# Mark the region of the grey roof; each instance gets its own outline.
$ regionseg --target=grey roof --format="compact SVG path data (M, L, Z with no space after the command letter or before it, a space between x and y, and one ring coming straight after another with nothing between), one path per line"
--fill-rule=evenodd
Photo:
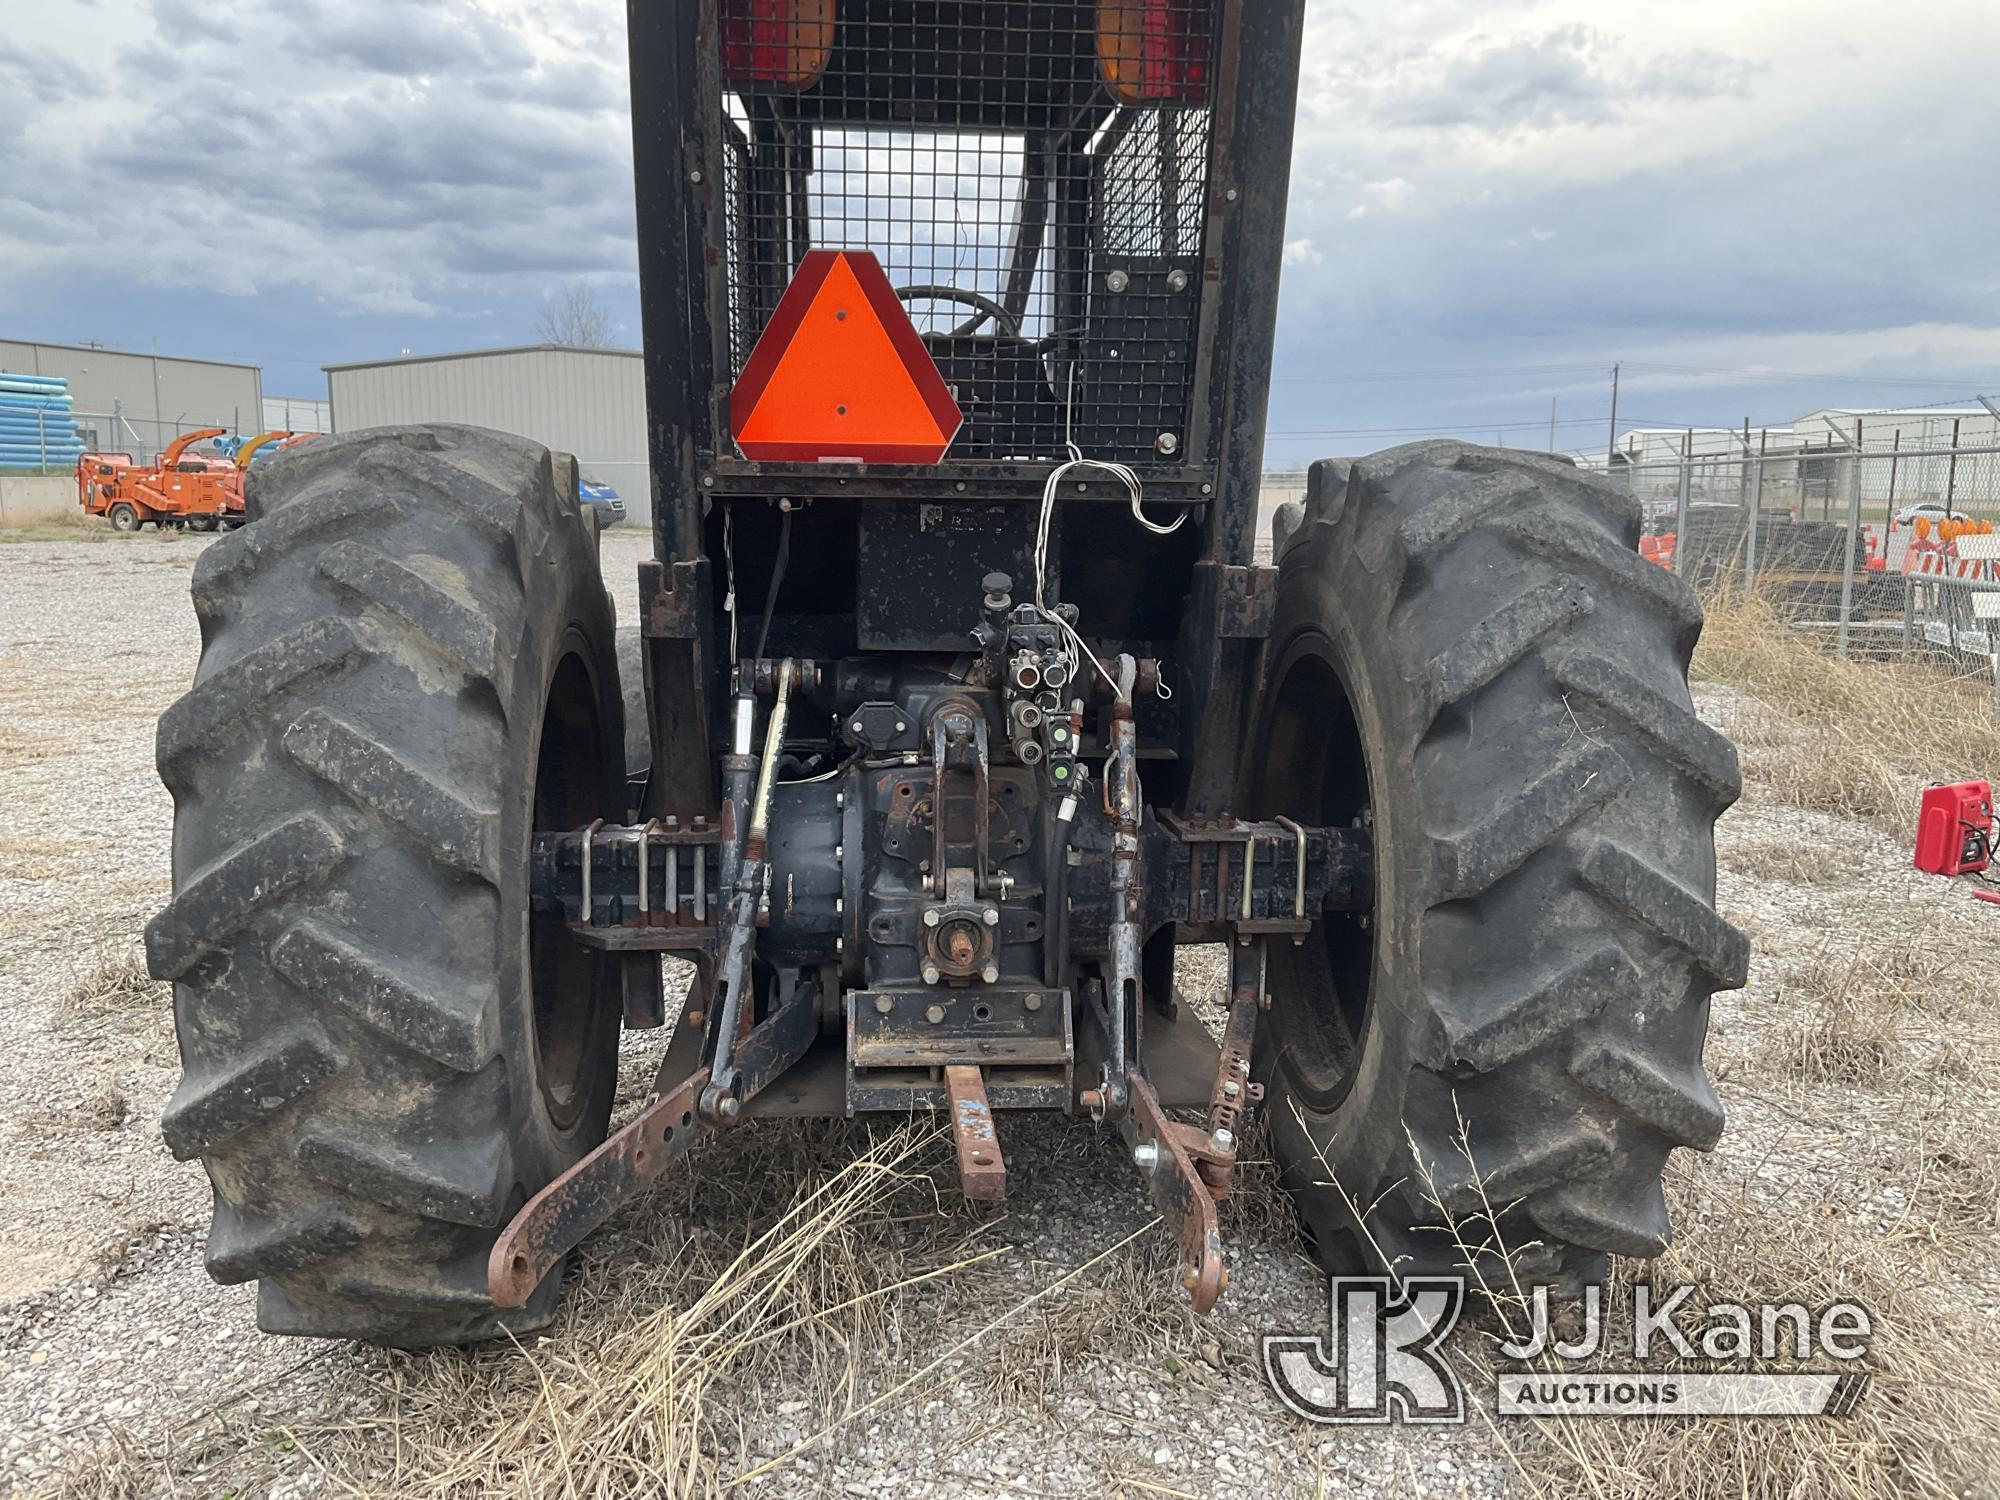
M152 349L117 348L105 345L75 344L32 338L17 338L0 333L0 343L7 343L88 354L114 355L146 359L155 359L176 363L195 363L232 369L261 370L261 366L252 362L212 359L160 352Z
M321 367L328 373L414 364L549 352L610 356L624 358L642 358L640 350L539 343L539 344L425 354L414 354L389 358L331 364Z

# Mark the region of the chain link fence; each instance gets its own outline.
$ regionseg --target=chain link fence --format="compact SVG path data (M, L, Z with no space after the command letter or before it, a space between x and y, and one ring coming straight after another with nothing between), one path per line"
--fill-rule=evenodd
M74 411L69 413L85 452L125 453L139 463L156 463L175 441L189 433L218 428L220 440L203 440L190 451L194 457L225 457L233 454L237 445L262 432L282 428L271 421L287 403L266 400L262 410L245 409L211 413L185 412L172 416L132 416L119 409L108 411ZM17 474L68 475L74 472L75 464L52 433L42 445L41 463L9 466L5 472ZM319 415L323 404L302 400L288 404L301 425L281 430L318 431L309 420Z
M1865 414L1844 425L1827 420L1824 440L1805 433L1744 435L1734 453L1699 450L1707 435L1687 430L1678 455L1614 452L1608 477L1639 499L1643 520L1642 554L1688 578L1700 593L1737 589L1769 600L1788 629L1820 637L1837 654L1926 659L1945 670L1990 676L2000 705L2000 580L1994 565L2000 546L2000 412L1975 422L1962 415L1926 418L1871 439Z
M2000 711L2000 404L1981 397L1978 406L1948 411L1828 413L1779 429L1681 427L1627 432L1612 451L1572 456L1638 500L1642 518L1641 555L1680 574L1705 596L1724 591L1758 595L1787 629L1815 640L1835 654L1919 661L1944 672L1988 679ZM1255 557L1270 561L1270 519L1279 505L1304 496L1306 470L1266 470L1260 497Z

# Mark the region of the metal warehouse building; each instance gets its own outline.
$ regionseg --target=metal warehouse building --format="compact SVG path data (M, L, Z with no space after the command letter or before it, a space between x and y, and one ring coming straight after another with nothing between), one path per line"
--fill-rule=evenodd
M105 349L0 339L0 371L65 378L74 401L72 410L86 446L130 453L149 461L183 432L213 425L235 433L253 429L263 417L261 370L254 366Z
M458 422L519 434L576 457L584 473L615 488L626 502L629 520L644 524L650 517L650 476L647 456L643 362L639 351L533 346L327 366L334 432L415 422Z

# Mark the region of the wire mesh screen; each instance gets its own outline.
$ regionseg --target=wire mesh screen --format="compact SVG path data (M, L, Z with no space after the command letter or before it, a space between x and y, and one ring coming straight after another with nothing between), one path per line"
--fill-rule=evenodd
M1216 0L1065 0L986 4L907 0L719 0L722 45L720 246L728 295L717 361L738 375L798 264L809 249L871 250L880 261L966 417L949 457L959 461L1061 458L1072 440L1088 455L1138 463L1186 461L1204 276Z

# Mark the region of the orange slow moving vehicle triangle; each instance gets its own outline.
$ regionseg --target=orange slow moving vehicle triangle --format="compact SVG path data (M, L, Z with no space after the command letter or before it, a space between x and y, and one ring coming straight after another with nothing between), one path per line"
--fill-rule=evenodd
M960 424L961 412L875 257L867 251L808 251L757 343L730 397L731 429L744 457L764 461L930 464L940 462Z

